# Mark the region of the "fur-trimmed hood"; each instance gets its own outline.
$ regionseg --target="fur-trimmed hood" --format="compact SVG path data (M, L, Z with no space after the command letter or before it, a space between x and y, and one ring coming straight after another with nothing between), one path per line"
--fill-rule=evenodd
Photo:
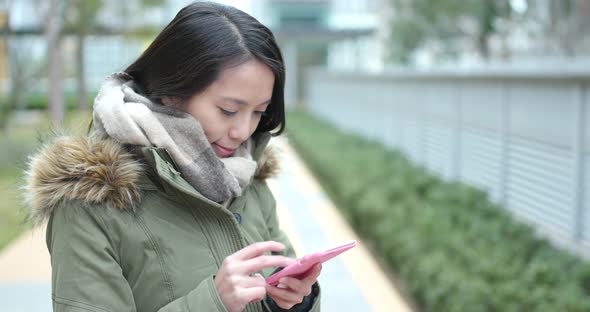
M89 136L74 136L60 135L41 146L37 153L29 157L25 175L24 196L25 206L30 209L29 216L30 220L36 224L42 223L49 217L55 206L64 200L78 200L87 204L104 205L119 209L133 209L138 206L141 201L141 188L138 182L145 169L145 164L139 160L123 146L107 137ZM271 147L267 147L257 161L257 167L255 179L264 180L278 173L279 165L277 151Z

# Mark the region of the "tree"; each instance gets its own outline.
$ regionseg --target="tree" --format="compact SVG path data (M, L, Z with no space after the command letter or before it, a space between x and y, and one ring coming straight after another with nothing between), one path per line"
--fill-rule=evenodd
M583 40L588 39L590 31L590 1L586 0L550 0L545 9L547 11L549 18L545 26L545 38L554 43L558 51L565 56L574 56L585 48L582 45ZM532 5L539 5L538 2Z
M76 70L77 92L77 109L82 110L88 109L88 96L85 72L85 63L84 59L85 51L85 42L87 35L95 31L98 26L97 21L97 16L103 5L102 0L69 0L65 18L65 28L70 30L76 37L77 44L76 47Z
M11 8L15 1L7 0L0 1L1 7L6 13L5 27L1 30L2 36L1 40L3 41L5 50L7 63L8 85L9 90L7 98L3 98L0 104L0 131L6 132L9 118L13 111L23 108L26 99L24 97L36 83L40 77L45 77L47 73L47 65L45 60L34 60L33 53L31 47L31 43L25 40L21 40L18 35L12 34L12 30L9 26ZM29 13L34 15L41 20L43 9L40 9L36 6L34 11Z
M87 109L88 97L87 86L85 72L85 63L84 59L85 51L85 43L86 37L90 34L103 32L107 27L99 24L97 17L104 6L104 0L68 0L64 28L75 35L77 40L76 59L77 102L77 108L81 110ZM164 0L142 0L138 3L141 8L150 8L164 5ZM136 3L132 1L123 1L119 7L124 20L126 20L126 15L131 11L129 7Z
M9 52L8 51L8 43L9 21L10 16L9 14L12 1L5 1L2 3L4 7L2 11L0 8L0 34L2 35L0 39L0 56L4 56L5 59L8 59ZM2 98L0 101L0 131L4 132L6 128L7 121L11 111L15 109L11 99L6 99ZM3 68L6 71L10 70L10 68ZM8 64L3 64L5 65L8 67Z
M490 36L496 33L496 19L507 17L510 13L509 0L391 0L395 15L392 21L391 29L392 55L393 60L404 63L409 62L411 54L427 42L439 42L445 49L447 54L456 55L460 47L455 43L459 40L466 38L473 42L482 58L487 59L490 54L488 42Z
M49 67L48 96L48 101L51 121L57 126L63 124L64 114L64 100L62 88L62 66L60 36L62 21L61 15L63 6L63 2L59 0L49 0L48 3L45 33L47 44L48 63Z

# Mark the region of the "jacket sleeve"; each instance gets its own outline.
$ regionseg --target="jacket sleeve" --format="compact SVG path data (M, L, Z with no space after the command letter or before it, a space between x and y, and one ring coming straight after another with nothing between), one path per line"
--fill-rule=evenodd
M118 243L116 236L109 232L109 228L99 213L90 211L93 208L83 207L79 203L67 201L59 205L53 212L49 221L47 231L47 244L51 255L52 273L52 291L53 311L90 311L101 312L136 311L136 306L131 288L124 276L122 268L119 264ZM213 282L213 275L199 283L196 288L184 296L179 298L156 310L161 312L172 311L226 311L218 295ZM94 209L105 209L102 207L94 207Z
M266 182L262 182L261 185L261 192L264 197L263 201L268 204L268 210L266 213L266 224L268 225L269 235L269 240L280 242L284 244L286 248L281 254L294 258L296 257L294 250L286 234L280 229L276 209L276 201ZM266 297L264 305L269 311L278 312L286 311L299 312L309 311L316 312L320 312L320 288L317 282L312 286L312 293L304 298L303 302L294 306L294 307L289 310L285 310L278 307L270 297Z

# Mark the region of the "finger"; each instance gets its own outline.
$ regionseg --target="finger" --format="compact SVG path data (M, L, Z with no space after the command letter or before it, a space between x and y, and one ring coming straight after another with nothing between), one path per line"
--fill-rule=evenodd
M246 288L259 287L264 287L266 286L266 282L264 278L261 274L255 274L251 276L245 275L239 275L234 278L237 278L236 283L242 287Z
M239 260L245 260L253 258L261 255L265 252L272 251L281 251L285 249L284 245L278 242L272 241L265 241L263 242L258 242L250 245L238 251L231 256L232 257Z
M317 280L321 272L322 266L321 264L317 264L303 277L302 281L310 284L314 284Z
M249 278L251 281L252 286L250 287L266 287L266 283L265 279L261 274L257 273L250 277Z
M301 296L306 296L310 294L311 292L311 286L314 282L306 282L293 278L288 277L284 277L279 280L279 284L280 283L284 285L293 292Z
M250 302L254 302L261 301L266 295L266 288L264 287L252 287L248 288L245 288L240 290L239 295L239 300L245 304Z
M269 285L267 285L266 290L268 295L270 295L273 299L278 299L293 303L300 303L303 299L303 295L299 294L288 288L284 289L276 287Z
M275 299L274 297L273 299L277 305L278 306L283 309L288 310L292 308L296 303L291 302L283 300L279 298Z
M241 272L247 274L257 272L263 269L271 267L285 267L292 263L296 261L296 260L287 257L281 256L276 255L270 256L263 255L247 260L242 263L240 268Z

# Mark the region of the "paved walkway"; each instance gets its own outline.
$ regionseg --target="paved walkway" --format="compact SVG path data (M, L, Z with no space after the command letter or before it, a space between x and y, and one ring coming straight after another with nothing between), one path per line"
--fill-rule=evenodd
M277 200L277 206L281 227L289 236L298 254L302 255L309 252L324 250L344 241L355 239L360 242L358 246L338 257L324 264L320 281L322 289L322 311L411 311L394 287L384 276L376 262L370 255L363 244L350 228L298 158L284 140L280 139L275 143L282 149L282 171L280 176L271 180L269 184ZM45 246L43 229L24 234L0 254L0 312L51 312L50 293L50 274L49 257Z

